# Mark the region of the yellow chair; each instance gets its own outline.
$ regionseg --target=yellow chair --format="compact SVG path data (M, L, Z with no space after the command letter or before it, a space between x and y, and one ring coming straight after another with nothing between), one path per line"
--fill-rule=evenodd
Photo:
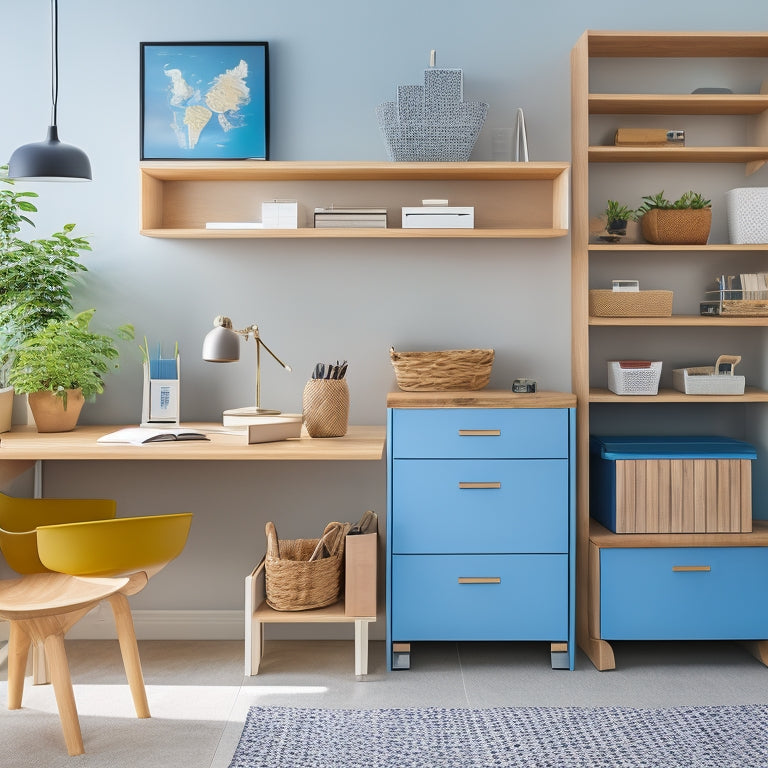
M107 500L16 499L0 494L0 549L11 567L25 575L19 579L0 581L0 617L11 621L8 670L8 708L20 708L29 647L32 643L45 649L47 655L66 744L70 754L81 754L84 750L63 641L65 633L101 600L108 599L113 610L121 652L137 716L143 719L150 716L131 613L127 597L140 591L150 578L181 553L186 542L192 518L191 513L123 518L114 518L116 503Z

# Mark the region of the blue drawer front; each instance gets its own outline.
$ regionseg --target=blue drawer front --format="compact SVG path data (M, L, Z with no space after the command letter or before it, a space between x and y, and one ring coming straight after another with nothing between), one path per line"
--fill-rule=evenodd
M392 606L392 641L445 640L537 640L560 641L568 638L568 568L566 555L513 555L509 556L479 555L397 555L392 558L392 590L395 597ZM500 578L499 583L459 583L459 578L479 578Z
M601 638L606 639L670 640L689 639L768 639L768 605L764 587L768 573L768 548L734 548L601 549ZM683 568L708 568L710 570L672 570Z
M564 460L399 460L393 461L392 497L393 501L392 552L397 553L506 553L525 552L562 553L568 550L568 462ZM498 488L470 487L477 483L499 484Z
M392 455L396 458L568 458L568 409L395 409L393 413ZM499 432L491 435L471 434L484 431Z

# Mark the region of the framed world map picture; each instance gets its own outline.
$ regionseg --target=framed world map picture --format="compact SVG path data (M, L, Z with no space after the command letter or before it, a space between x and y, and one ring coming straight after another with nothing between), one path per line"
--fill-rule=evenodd
M268 44L264 42L183 43L171 42L159 43L141 42L140 63L141 79L140 154L141 160L162 159L212 160L217 159L269 159L269 97Z

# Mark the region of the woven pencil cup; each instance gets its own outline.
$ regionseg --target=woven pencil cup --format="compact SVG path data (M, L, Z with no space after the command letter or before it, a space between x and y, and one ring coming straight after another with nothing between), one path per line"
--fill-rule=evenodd
M345 435L347 431L349 412L349 389L345 379L310 379L305 386L303 393L303 412L304 424L308 433L312 437L340 437Z
M343 585L343 570L345 538L350 524L337 522L327 523L322 539L279 539L273 522L268 522L265 527L267 546L265 560L265 577L266 601L274 610L289 611L309 610L333 604L340 599ZM313 560L309 560L322 540L328 556Z

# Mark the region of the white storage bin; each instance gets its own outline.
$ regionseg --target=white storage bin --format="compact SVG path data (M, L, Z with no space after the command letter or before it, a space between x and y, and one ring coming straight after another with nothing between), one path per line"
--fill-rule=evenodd
M608 361L608 390L620 395L657 395L662 365L662 361L649 361L624 360L620 361Z
M735 188L726 192L726 207L730 242L734 244L759 244L768 243L768 187L756 187L752 188Z

